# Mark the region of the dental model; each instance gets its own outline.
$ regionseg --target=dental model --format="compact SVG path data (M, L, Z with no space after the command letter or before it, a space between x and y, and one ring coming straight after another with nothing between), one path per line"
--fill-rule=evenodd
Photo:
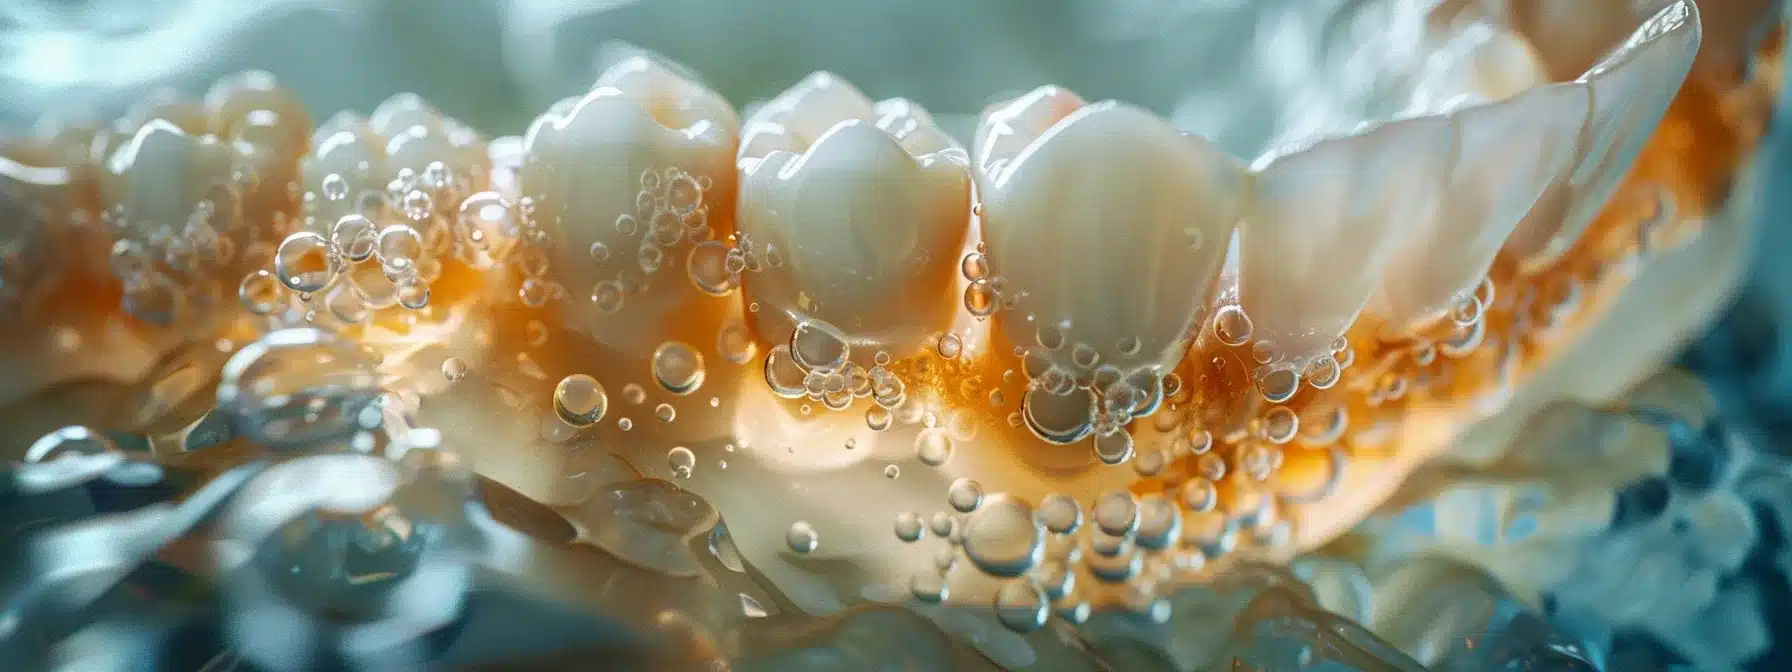
M1561 35L1559 13L1594 3L1555 2L1447 3L1432 16L1441 55L1400 116L1240 158L1140 108L1047 86L990 107L962 143L913 100L873 100L837 75L816 73L747 115L673 66L640 56L610 67L587 93L555 103L520 136L487 138L409 95L394 96L365 119L342 113L315 130L295 99L258 74L225 80L199 104L160 98L113 126L57 124L0 157L5 216L0 251L0 337L12 375L0 383L5 439L24 446L66 424L178 437L172 460L210 406L246 419L253 444L284 450L349 449L400 458L413 427L433 427L459 463L559 512L585 542L635 566L681 576L693 572L683 555L617 533L619 514L654 475L702 496L727 523L730 544L803 610L822 614L865 600L988 605L1016 632L1118 606L1165 620L1168 590L1256 562L1281 562L1328 544L1384 504L1417 496L1408 475L1497 463L1540 409L1561 399L1595 404L1624 395L1718 308L1738 272L1748 229L1732 200L1779 82L1767 57L1746 77L1729 71L1758 57L1740 35L1763 11L1689 2L1615 3L1628 30L1589 52L1584 34ZM377 396L377 419L356 411ZM90 385L131 390L108 398Z

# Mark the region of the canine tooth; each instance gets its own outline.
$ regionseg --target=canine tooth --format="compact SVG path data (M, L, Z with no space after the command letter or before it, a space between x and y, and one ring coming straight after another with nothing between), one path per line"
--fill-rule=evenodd
M1353 136L1324 140L1302 151L1277 157L1257 174L1253 196L1240 229L1241 267L1239 290L1241 306L1252 321L1254 338L1274 346L1276 356L1301 367L1307 359L1329 352L1330 344L1350 327L1374 291L1386 265L1413 232L1427 228L1437 213L1455 132L1447 118L1423 117L1389 123Z
M1506 248L1522 261L1525 271L1541 269L1567 252L1607 203L1656 128L1692 66L1700 41L1698 13L1691 3L1682 0L1665 7L1640 26L1630 38L1576 81L1590 90L1591 113L1580 140L1574 165L1559 194L1547 196L1539 211L1517 231Z
M1396 327L1414 327L1438 317L1474 292L1506 240L1551 183L1564 174L1573 159L1574 144L1591 102L1584 86L1560 85L1535 89L1495 104L1466 108L1451 115L1459 139L1439 214L1408 236L1385 275L1380 288L1383 312Z
M886 101L873 106L847 84L824 73L814 75L762 108L748 123L741 156L739 229L773 261L742 282L748 299L764 306L752 315L760 334L772 342L787 342L797 323L814 317L844 330L852 340L890 351L910 351L950 323L956 305L954 272L969 229L972 194L967 157L936 129L924 109L906 101Z
M1083 372L1100 363L1126 371L1144 367L1166 371L1181 357L1181 349L1223 263L1245 192L1245 167L1203 139L1183 135L1167 123L1135 107L1111 101L1077 106L1080 98L1048 86L987 112L978 133L978 186L984 200L983 223L992 277L1002 278L1004 290L1022 293L1015 308L996 313L997 326L1015 346L1044 348L1040 353L1063 372Z
M683 270L688 244L727 234L731 227L736 179L733 166L739 121L719 97L662 66L638 57L614 65L578 102L535 120L524 138L525 159L517 175L521 195L534 201L536 221L546 235L550 276L570 293L577 308L564 313L573 326L589 333L601 343L648 353L663 335L663 319L694 296ZM599 242L609 251L604 260L595 262L591 250ZM668 226L655 230L655 218L665 219Z

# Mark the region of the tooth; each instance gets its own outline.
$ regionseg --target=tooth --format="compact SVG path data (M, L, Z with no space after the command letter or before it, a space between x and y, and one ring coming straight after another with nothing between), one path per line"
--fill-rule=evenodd
M621 62L599 78L597 86L574 104L536 120L524 138L525 160L518 175L521 193L535 202L535 218L546 236L550 275L571 295L573 309L563 311L570 325L613 347L644 353L656 346L673 311L695 297L683 266L692 243L729 234L731 227L736 179L733 164L739 122L721 98L664 67L638 57ZM608 250L600 261L592 253L594 243ZM619 227L618 218L627 215L633 225ZM664 209L654 201L662 193L668 197ZM653 228L656 213L663 221L660 231Z
M319 233L325 233L342 217L349 214L369 214L376 212L383 196L387 178L383 141L363 122L356 117L339 115L319 129L313 139L312 151L304 158L301 169L307 194L307 206Z
M200 202L215 195L214 190L230 181L232 157L228 149L213 136L194 137L169 120L151 119L109 158L101 183L102 199L114 221L130 233L128 237L142 242L161 235L179 236Z
M1035 350L1063 373L1087 372L1093 366L1113 365L1125 373L1141 368L1166 371L1176 362L1222 263L1240 211L1246 174L1241 164L1201 138L1185 136L1165 122L1137 108L1112 101L1079 106L1076 95L1048 86L987 112L978 132L978 183L983 202L983 224L992 276L1001 279L1003 291L1019 293L1015 307L996 313L997 326L1013 345Z
M138 103L132 105L130 109L116 124L116 131L127 134L133 134L150 122L158 119L166 121L190 135L203 135L211 132L207 111L198 103L188 99L172 89L158 89Z
M1466 108L1451 115L1459 139L1439 213L1410 234L1385 274L1380 287L1383 314L1397 327L1417 327L1438 318L1474 292L1506 240L1549 185L1567 170L1590 100L1584 86L1560 85L1535 89L1499 103Z
M246 166L253 171L252 187L246 197L253 207L285 209L292 197L288 187L296 178L297 161L307 148L311 127L309 114L293 93L280 87L269 73L258 71L248 71L221 79L206 94L204 104L209 116L209 131L229 144L245 161Z
M1412 233L1427 228L1436 216L1455 132L1448 119L1432 116L1392 122L1349 137L1326 140L1304 150L1276 158L1256 175L1255 191L1240 229L1241 266L1239 297L1255 340L1273 345L1273 364L1291 363L1297 372L1310 360L1329 351L1330 344L1350 327L1374 290L1385 266Z
M466 176L478 177L477 173L485 162L485 149L476 132L435 110L415 94L406 93L393 96L377 107L367 125L385 141L385 168L390 179L407 170L419 176L433 163L440 162Z
M1659 123L1690 69L1701 42L1696 8L1682 0L1660 10L1638 28L1627 41L1576 80L1591 91L1591 113L1578 146L1575 162L1559 194L1547 195L1541 209L1517 231L1507 247L1527 272L1537 271L1567 252L1607 203Z
M798 322L813 318L837 326L868 352L878 349L897 353L915 348L950 323L956 307L954 272L970 226L971 188L967 157L932 125L924 110L906 101L886 101L874 107L837 80L817 74L768 106L747 123L741 157L739 229L771 262L744 280L746 298L762 306L753 316L759 334L774 343L787 341Z

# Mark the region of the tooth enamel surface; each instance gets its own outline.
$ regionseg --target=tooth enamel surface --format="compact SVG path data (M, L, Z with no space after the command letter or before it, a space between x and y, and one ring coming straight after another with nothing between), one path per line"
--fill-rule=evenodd
M1565 174L1590 103L1588 91L1578 85L1556 85L1535 89L1494 104L1465 108L1450 116L1458 140L1438 216L1425 219L1406 238L1380 284L1381 311L1395 326L1416 327L1434 320L1474 292L1506 240L1552 183Z
M1274 346L1272 364L1291 363L1298 373L1310 359L1327 354L1334 340L1345 333L1369 299L1385 267L1408 238L1435 225L1456 132L1447 118L1426 117L1389 123L1357 135L1322 141L1304 150L1276 158L1256 175L1252 197L1240 229L1241 267L1239 281L1239 303L1250 320L1254 339Z
M788 342L796 324L808 319L820 319L842 330L867 357L878 348L897 354L912 350L949 325L957 303L954 274L969 229L971 185L965 154L934 128L924 110L906 101L886 101L874 107L846 83L819 73L768 105L746 123L741 156L739 230L766 261L756 273L742 279L746 299L761 306L753 315L758 333L770 343Z
M1557 214L1554 210L1523 225L1506 247L1530 270L1540 269L1567 253L1612 197L1673 100L1697 55L1700 42L1698 12L1690 2L1680 1L1669 4L1641 25L1629 38L1577 80L1590 90L1591 114L1581 137L1575 164L1566 178Z
M656 345L668 314L695 295L684 265L694 244L728 235L731 225L736 178L733 167L739 122L719 98L667 69L640 59L631 59L611 68L592 90L568 108L536 119L524 139L524 161L517 178L522 196L533 200L535 223L545 235L550 275L568 294L567 318L604 344L645 353Z
M314 137L312 149L303 160L301 168L306 191L310 194L306 204L315 230L323 234L343 216L353 213L366 214L376 210L388 181L383 143L366 125L354 119L338 119L320 129Z
M161 236L179 236L202 201L216 195L215 190L230 186L232 155L214 136L194 137L168 121L157 119L144 124L109 160L101 184L102 200L115 223L137 240L148 241Z
M1128 373L1142 367L1166 372L1177 360L1225 256L1227 243L1237 222L1245 175L1241 164L1202 139L1183 135L1158 118L1123 103L1101 102L1069 110L1073 96L1049 89L1037 91L985 116L980 145L978 183L983 204L983 227L992 277L1001 279L1002 293L1019 293L1015 307L996 313L997 325L1012 346L1036 351L1064 373L1079 374L1104 364Z

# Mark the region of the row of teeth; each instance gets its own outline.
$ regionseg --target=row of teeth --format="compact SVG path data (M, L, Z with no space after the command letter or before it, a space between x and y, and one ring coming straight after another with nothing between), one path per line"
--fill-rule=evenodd
M278 315L296 307L306 320L368 325L393 306L422 311L453 301L442 278L466 267L499 267L525 307L552 307L558 322L614 349L653 359L667 390L701 385L701 361L660 347L689 317L693 294L742 295L747 325L722 341L767 343L766 380L779 395L843 407L867 395L887 412L902 407L902 382L887 364L917 350L968 360L973 341L951 332L964 315L988 320L981 348L1027 376L1024 424L1050 443L1094 440L1104 462L1133 457L1127 423L1208 379L1174 374L1197 337L1247 353L1259 394L1273 405L1336 383L1352 352L1344 335L1365 318L1389 338L1429 332L1469 339L1493 304L1485 278L1497 262L1539 275L1570 251L1613 195L1689 70L1700 43L1696 10L1679 1L1657 12L1620 47L1575 81L1546 84L1534 57L1513 84L1487 85L1471 57L1456 78L1460 92L1407 117L1245 163L1137 108L1045 87L990 109L967 150L939 130L922 107L902 99L874 102L837 77L815 74L740 121L728 102L670 68L642 57L612 67L588 94L557 103L522 136L485 140L409 95L392 98L366 119L339 115L311 134L303 110L261 77L229 80L200 106L161 102L119 129L68 129L48 143L66 170L5 166L46 212L67 216L92 200L111 234L110 271L122 280L126 307L148 322L205 314L206 295L174 296L183 279L239 275L235 289L252 314ZM1187 471L1211 488L1229 470L1263 479L1279 452L1221 462L1215 428L1178 469L1141 468L1141 473ZM1122 491L1089 507L1103 531L1138 538L1174 500L1133 501ZM559 415L577 427L603 417L601 385L570 375L555 393ZM1291 439L1286 406L1262 414L1270 444ZM1495 33L1477 55L1494 60L1523 43ZM1219 531L1186 523L1216 554ZM1170 415L1161 414L1159 431L1193 436ZM976 497L1000 514L1008 499ZM1064 505L1041 499L1041 515Z

